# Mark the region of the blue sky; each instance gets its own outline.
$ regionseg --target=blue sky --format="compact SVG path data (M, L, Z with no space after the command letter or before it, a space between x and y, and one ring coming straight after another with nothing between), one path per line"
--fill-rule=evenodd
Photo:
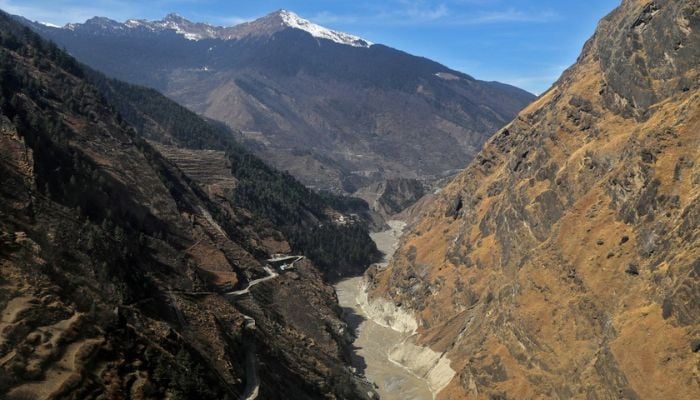
M584 42L594 31L597 21L618 5L620 0L387 0L175 0L171 1L153 0L0 0L0 8L10 13L22 15L30 19L62 25L68 22L81 22L95 15L104 16L121 21L131 18L159 19L169 12L176 12L192 20L222 25L231 25L256 18L278 9L287 9L326 27L353 33L373 42L385 44L414 54L427 57L483 80L497 80L515 85L535 93L541 93L551 85L566 67L574 62Z

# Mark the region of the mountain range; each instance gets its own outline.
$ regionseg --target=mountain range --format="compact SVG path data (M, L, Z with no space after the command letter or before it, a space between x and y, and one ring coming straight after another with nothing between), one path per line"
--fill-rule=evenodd
M172 13L160 21L129 20L122 23L99 17L59 28L23 21L45 37L64 47L80 61L112 77L156 89L201 115L224 123L236 131L245 146L273 165L289 172L310 187L344 193L352 193L371 184L392 178L416 179L430 185L464 167L493 132L515 116L517 112L534 99L533 95L511 86L495 82L484 82L435 62L351 35L327 29L282 9L256 20L231 27L220 27L191 22Z

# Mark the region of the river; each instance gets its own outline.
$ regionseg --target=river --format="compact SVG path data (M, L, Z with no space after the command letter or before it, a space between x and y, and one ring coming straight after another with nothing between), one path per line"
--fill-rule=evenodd
M386 327L377 324L369 319L356 300L360 290L361 276L341 281L335 286L340 305L345 311L346 322L355 330L357 337L354 343L355 350L353 362L358 371L363 372L367 379L377 385L377 390L382 400L429 400L433 397L426 381L417 377L402 367L389 360L388 351L404 340L408 334L398 332ZM406 223L399 221L389 221L391 229L371 235L377 246L385 255L385 262L392 256L398 245L399 238Z

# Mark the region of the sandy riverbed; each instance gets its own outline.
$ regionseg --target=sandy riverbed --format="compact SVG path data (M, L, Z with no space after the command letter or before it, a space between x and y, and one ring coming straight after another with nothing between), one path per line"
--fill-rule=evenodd
M336 285L339 302L346 312L346 321L356 330L357 338L354 343L355 349L354 362L360 371L364 371L366 378L378 385L378 392L383 400L428 400L434 398L425 379L419 378L401 366L389 360L389 353L392 348L403 341L411 332L402 333L369 320L363 309L357 301L361 294L363 278L357 277L342 281ZM398 245L398 241L405 224L399 221L390 221L391 230L372 234L372 238L376 242L379 249L387 255L387 259L392 255Z

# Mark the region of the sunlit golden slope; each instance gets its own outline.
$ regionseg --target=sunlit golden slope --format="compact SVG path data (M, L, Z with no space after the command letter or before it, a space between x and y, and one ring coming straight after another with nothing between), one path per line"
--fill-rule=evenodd
M627 1L602 21L575 65L545 94L493 137L478 157L445 189L433 206L402 240L401 248L386 271L370 271L371 295L387 297L418 314L420 341L437 351L446 351L456 375L438 397L444 399L480 398L699 399L700 323L700 97L698 67L700 60L700 1Z

